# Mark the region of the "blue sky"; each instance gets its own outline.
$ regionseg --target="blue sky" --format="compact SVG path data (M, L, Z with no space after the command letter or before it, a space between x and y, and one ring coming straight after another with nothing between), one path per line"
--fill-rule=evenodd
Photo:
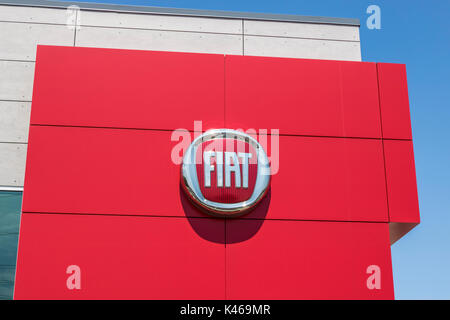
M213 1L195 0L146 1L142 0L105 0L101 1L85 0L85 2L98 2L184 8L240 11L359 18L361 22L361 40L363 61L405 63L407 67L410 103L420 208L421 212L421 224L392 247L395 291L396 299L450 299L450 140L450 83L449 79L450 65L450 0L368 1L360 0L279 0L275 1L265 0L217 0ZM381 30L369 30L366 26L366 8L370 5L378 5L381 10Z

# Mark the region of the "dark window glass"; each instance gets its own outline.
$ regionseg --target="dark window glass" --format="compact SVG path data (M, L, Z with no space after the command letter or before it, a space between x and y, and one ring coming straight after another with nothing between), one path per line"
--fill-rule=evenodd
M22 197L22 192L0 191L0 299L12 299L13 295L15 269L17 252L18 239L20 218Z

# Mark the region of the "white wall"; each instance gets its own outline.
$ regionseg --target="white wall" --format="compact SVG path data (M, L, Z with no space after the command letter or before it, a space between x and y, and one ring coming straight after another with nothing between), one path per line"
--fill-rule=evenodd
M0 187L23 187L26 153L34 71L36 44L170 51L266 56L342 60L361 61L359 30L358 26L289 22L257 21L252 20L178 16L149 14L105 12L81 10L78 14L79 27L66 26L71 17L65 9L42 8L0 5Z

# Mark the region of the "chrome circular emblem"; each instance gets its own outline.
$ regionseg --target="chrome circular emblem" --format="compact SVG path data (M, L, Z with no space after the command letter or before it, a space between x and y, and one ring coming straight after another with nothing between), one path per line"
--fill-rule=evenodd
M266 194L270 181L270 169L269 162L266 152L256 139L245 133L229 129L214 129L206 132L192 141L184 156L181 171L181 183L184 190L191 200L205 212L217 216L239 216L254 208Z

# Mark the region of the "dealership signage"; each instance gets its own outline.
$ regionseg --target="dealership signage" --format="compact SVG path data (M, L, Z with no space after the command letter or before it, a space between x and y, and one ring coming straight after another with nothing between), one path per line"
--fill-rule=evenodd
M186 151L183 160L181 171L181 182L184 190L191 200L200 208L207 213L218 216L239 216L254 208L266 194L270 181L270 169L268 157L265 151L258 141L249 135L239 131L228 129L214 129L206 132L195 139Z

